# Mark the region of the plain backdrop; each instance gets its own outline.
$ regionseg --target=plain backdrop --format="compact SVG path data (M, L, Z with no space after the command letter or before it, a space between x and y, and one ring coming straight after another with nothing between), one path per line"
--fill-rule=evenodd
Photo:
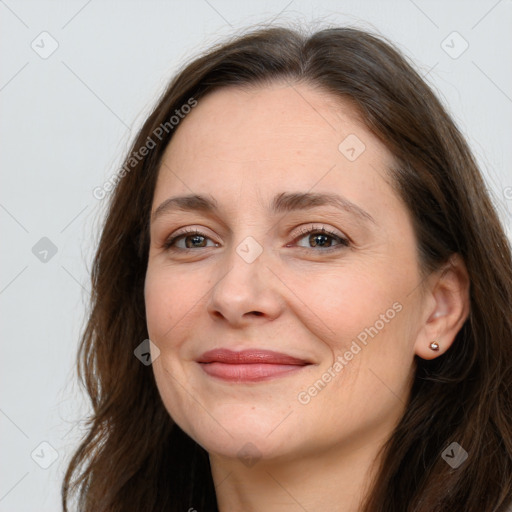
M511 233L512 191L512 0L445 1L418 0L344 1L266 0L114 1L110 0L52 1L0 0L1 31L0 116L1 165L0 222L2 237L0 288L1 326L0 420L1 438L0 512L60 511L60 488L63 472L83 429L79 422L89 407L76 381L74 361L88 301L90 264L98 237L98 227L107 200L97 200L91 192L117 170L132 138L172 74L194 55L233 32L275 18L279 24L350 25L380 33L395 42L437 92L472 146L507 230Z

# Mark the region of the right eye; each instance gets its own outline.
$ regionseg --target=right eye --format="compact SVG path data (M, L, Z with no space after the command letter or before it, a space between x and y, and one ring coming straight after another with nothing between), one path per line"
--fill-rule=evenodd
M186 231L183 231L169 238L164 242L163 247L166 250L191 250L199 248L208 247L205 242L211 239L197 230L190 230ZM178 246L177 243L181 242L184 241L185 246ZM220 245L214 242L214 247L218 247Z

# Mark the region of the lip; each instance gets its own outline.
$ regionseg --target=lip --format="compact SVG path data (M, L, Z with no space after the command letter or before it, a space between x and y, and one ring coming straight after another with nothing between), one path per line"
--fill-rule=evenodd
M250 381L255 382L280 377L290 373L300 371L312 363L308 361L285 354L267 350L251 349L236 352L223 348L206 351L197 361L205 373L213 377L234 382Z

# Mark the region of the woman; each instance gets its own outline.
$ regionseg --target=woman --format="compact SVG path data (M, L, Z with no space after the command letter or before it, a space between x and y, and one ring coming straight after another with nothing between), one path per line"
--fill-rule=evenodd
M348 28L325 29L309 36L284 28L265 28L233 39L191 62L175 77L140 131L116 183L93 268L92 310L82 339L79 371L94 405L88 433L70 463L63 486L64 510L73 491L77 491L79 511L217 511L334 510L344 512L503 512L512 503L512 265L510 248L467 143L427 85L391 44L364 31Z

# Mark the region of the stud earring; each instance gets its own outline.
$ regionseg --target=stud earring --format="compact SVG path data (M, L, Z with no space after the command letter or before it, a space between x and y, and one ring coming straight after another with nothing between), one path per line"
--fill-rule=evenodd
M438 343L436 341L432 341L429 346L430 349L434 351L438 351L440 347Z

